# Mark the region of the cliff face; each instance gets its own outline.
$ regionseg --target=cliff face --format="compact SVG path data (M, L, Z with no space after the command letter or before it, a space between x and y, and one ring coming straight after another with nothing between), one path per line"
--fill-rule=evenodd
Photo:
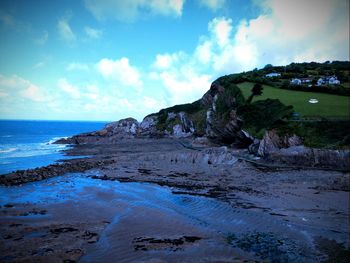
M255 107L255 103L247 105L247 104L240 90L229 77L222 77L213 82L209 90L204 94L202 98L192 103L179 105L163 109L156 113L151 114L145 117L141 123L132 118L123 119L118 121L107 124L102 130L94 132L77 135L70 138L57 141L57 143L82 144L83 143L109 143L119 139L147 136L148 137L174 137L178 138L191 136L208 138L213 143L225 145L232 145L236 147L246 147L252 143L254 139L243 127L246 118L251 123L255 121L254 117L247 114L247 107ZM282 103L277 103L280 108L277 112L283 112L281 109L287 108ZM277 120L289 114L287 110L284 115L278 116ZM272 103L268 103L266 108ZM257 118L265 118L260 116Z

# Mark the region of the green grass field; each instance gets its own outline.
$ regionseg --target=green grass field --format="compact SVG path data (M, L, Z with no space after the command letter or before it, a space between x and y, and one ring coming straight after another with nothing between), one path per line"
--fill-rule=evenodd
M321 93L294 91L275 88L270 86L264 85L263 95L254 97L253 102L259 100L263 100L269 98L274 99L278 99L286 105L292 105L295 111L304 117L310 116L313 117L317 116L321 117L334 118L343 118L350 119L350 97ZM247 98L251 93L251 89L255 83L245 82L237 85L242 91L245 98ZM317 99L319 102L315 104L312 104L307 101L312 98Z

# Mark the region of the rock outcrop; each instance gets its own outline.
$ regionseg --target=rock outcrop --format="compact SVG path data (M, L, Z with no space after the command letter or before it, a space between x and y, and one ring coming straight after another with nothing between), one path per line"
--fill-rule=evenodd
M146 116L142 121L139 126L140 132L146 135L147 134L151 134L156 132L156 126L158 122L157 118L158 117L154 115L152 116Z
M258 156L263 157L264 161L271 163L278 164L292 165L308 167L312 166L314 167L333 168L337 168L342 170L350 168L350 150L317 149L305 147L302 139L294 134L292 135L280 135L274 129L266 131L262 140L255 140L248 148L249 152Z
M57 144L77 144L98 143L109 143L119 139L129 138L133 138L138 134L139 124L137 120L132 118L127 118L115 122L109 123L101 130L88 133L79 134L68 138L64 138L60 139L55 142Z
M215 81L211 86L210 90L202 97L202 104L208 107L206 114L206 136L210 139L217 143L232 144L235 146L245 147L251 144L253 141L252 137L247 133L242 130L243 122L241 118L237 114L237 108L242 100L244 100L240 91L237 86L230 86L225 88Z
M278 151L271 152L268 156L264 157L265 161L272 163L285 164L289 165L304 166L323 167L344 170L350 170L350 150L342 150L320 149L316 149L310 148L303 146L292 146L288 148L283 148Z
M302 139L294 134L292 135L284 135L282 136L277 134L276 130L272 129L273 130L266 131L265 134L263 138L260 142L256 154L260 156L267 156L272 153L277 152L281 149L302 145L303 142Z
M110 123L105 126L104 130L107 130L107 133L112 136L130 137L134 137L136 134L138 130L139 124L137 120L132 118L125 118L127 119L118 120L120 121Z
M173 117L171 117L175 120L176 124L172 127L172 135L177 138L186 137L192 136L195 130L193 122L189 119L188 118L185 112L179 112L177 115L173 114Z
M177 138L193 136L205 136L214 143L241 147L245 147L253 142L253 138L248 134L242 130L243 120L237 115L237 107L244 103L244 98L239 88L235 85L229 85L224 87L220 81L214 81L207 93L198 101L188 104L178 105L168 108L162 110L157 113L146 116L140 124L133 118L124 119L107 124L102 130L94 132L77 135L67 139L61 139L55 143L79 144L86 143L101 143L112 142L119 139L143 136L154 137L159 137L168 136Z

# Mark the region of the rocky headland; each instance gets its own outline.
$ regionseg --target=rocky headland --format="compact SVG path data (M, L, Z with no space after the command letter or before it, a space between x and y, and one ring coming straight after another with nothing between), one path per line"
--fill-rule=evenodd
M172 194L208 197L223 202L235 211L249 211L249 219L260 215L268 218L262 224L271 232L257 231L228 235L214 240L222 242L241 253L235 260L229 257L231 250L223 252L208 246L210 253L194 249L207 242L214 242L208 232L203 233L190 227L185 231L181 224L160 223L162 231L153 236L146 232L155 227L153 220L134 216L121 223L127 230L131 222L136 229L120 233L126 241L122 244L126 258L156 254L162 259L175 263L180 251L186 262L192 257L207 258L202 262L239 262L244 259L255 260L271 260L277 262L316 262L348 259L350 242L348 238L349 229L350 152L348 147L321 149L305 145L305 139L288 126L293 110L291 106L283 105L280 101L268 99L251 103L246 101L232 78L226 76L216 80L202 98L192 103L174 106L149 115L140 122L132 118L123 119L106 125L103 129L58 140L54 143L73 145L64 153L72 157L60 163L34 169L13 172L0 177L0 184L10 186L45 180L50 184L49 178L78 172L97 186L86 186L83 197L77 195L75 202L65 205L38 206L9 204L0 207L3 218L1 252L7 257L0 259L11 262L46 262L51 258L55 262L74 262L80 258L85 262L91 262L91 258L82 256L98 249L92 247L109 227L113 216L123 205L108 207L117 197L109 188L97 187L103 183L130 182L154 184L167 187ZM285 224L291 225L290 229L301 229L309 249L301 249L304 245L288 234L284 239L277 239L274 231ZM33 219L34 225L16 215L46 214L54 211L53 223L43 226L40 219ZM45 232L35 243L28 236L28 232ZM74 216L70 212L80 200L84 200ZM91 207L85 203L85 197L92 193L95 199L90 199ZM274 222L276 229L270 227L267 222ZM64 183L72 183L71 179L62 179ZM95 213L95 207L105 212ZM142 227L143 224L151 224L151 228ZM83 225L78 219L85 217ZM43 250L34 249L39 244ZM56 211L65 211L63 216ZM130 262L124 258L119 262ZM164 262L151 260L146 262ZM160 214L153 214L156 219ZM75 187L73 182L69 187Z

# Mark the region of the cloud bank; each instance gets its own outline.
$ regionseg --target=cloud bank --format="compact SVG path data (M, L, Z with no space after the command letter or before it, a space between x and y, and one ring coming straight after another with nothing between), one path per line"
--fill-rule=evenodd
M251 70L257 67L261 68L267 64L284 65L293 62L308 62L312 61L323 62L327 60L349 60L349 0L311 0L307 1L297 0L291 1L281 0L254 1L260 13L253 18L241 20L237 24L230 17L220 16L213 17L206 25L208 31L203 35L198 36L198 41L188 50L176 50L155 54L150 61L143 61L142 67L131 55L114 57L103 55L95 57L92 61L78 61L75 57L73 62L64 62L62 75L53 80L54 89L37 85L17 75L6 76L0 75L0 96L2 113L16 105L20 108L27 103L39 106L44 105L53 111L75 114L79 111L79 119L106 119L115 120L123 117L134 116L140 120L144 115L175 104L191 102L198 99L209 89L211 82L222 75ZM105 1L84 0L85 6L99 21L106 20L134 21L146 13L153 15L176 17L182 16L184 1L157 0ZM57 27L60 38L68 43L78 43L77 38L70 25L69 15L58 20ZM81 30L91 41L85 42L94 43L102 39L102 30L82 25ZM214 11L223 9L228 1L212 0L197 0L200 4ZM37 71L47 67L44 60L32 66ZM44 45L48 40L48 32L44 30L39 44ZM0 20L3 24L11 24L11 17L1 15ZM109 32L103 31L103 37ZM74 27L78 33L78 28Z

